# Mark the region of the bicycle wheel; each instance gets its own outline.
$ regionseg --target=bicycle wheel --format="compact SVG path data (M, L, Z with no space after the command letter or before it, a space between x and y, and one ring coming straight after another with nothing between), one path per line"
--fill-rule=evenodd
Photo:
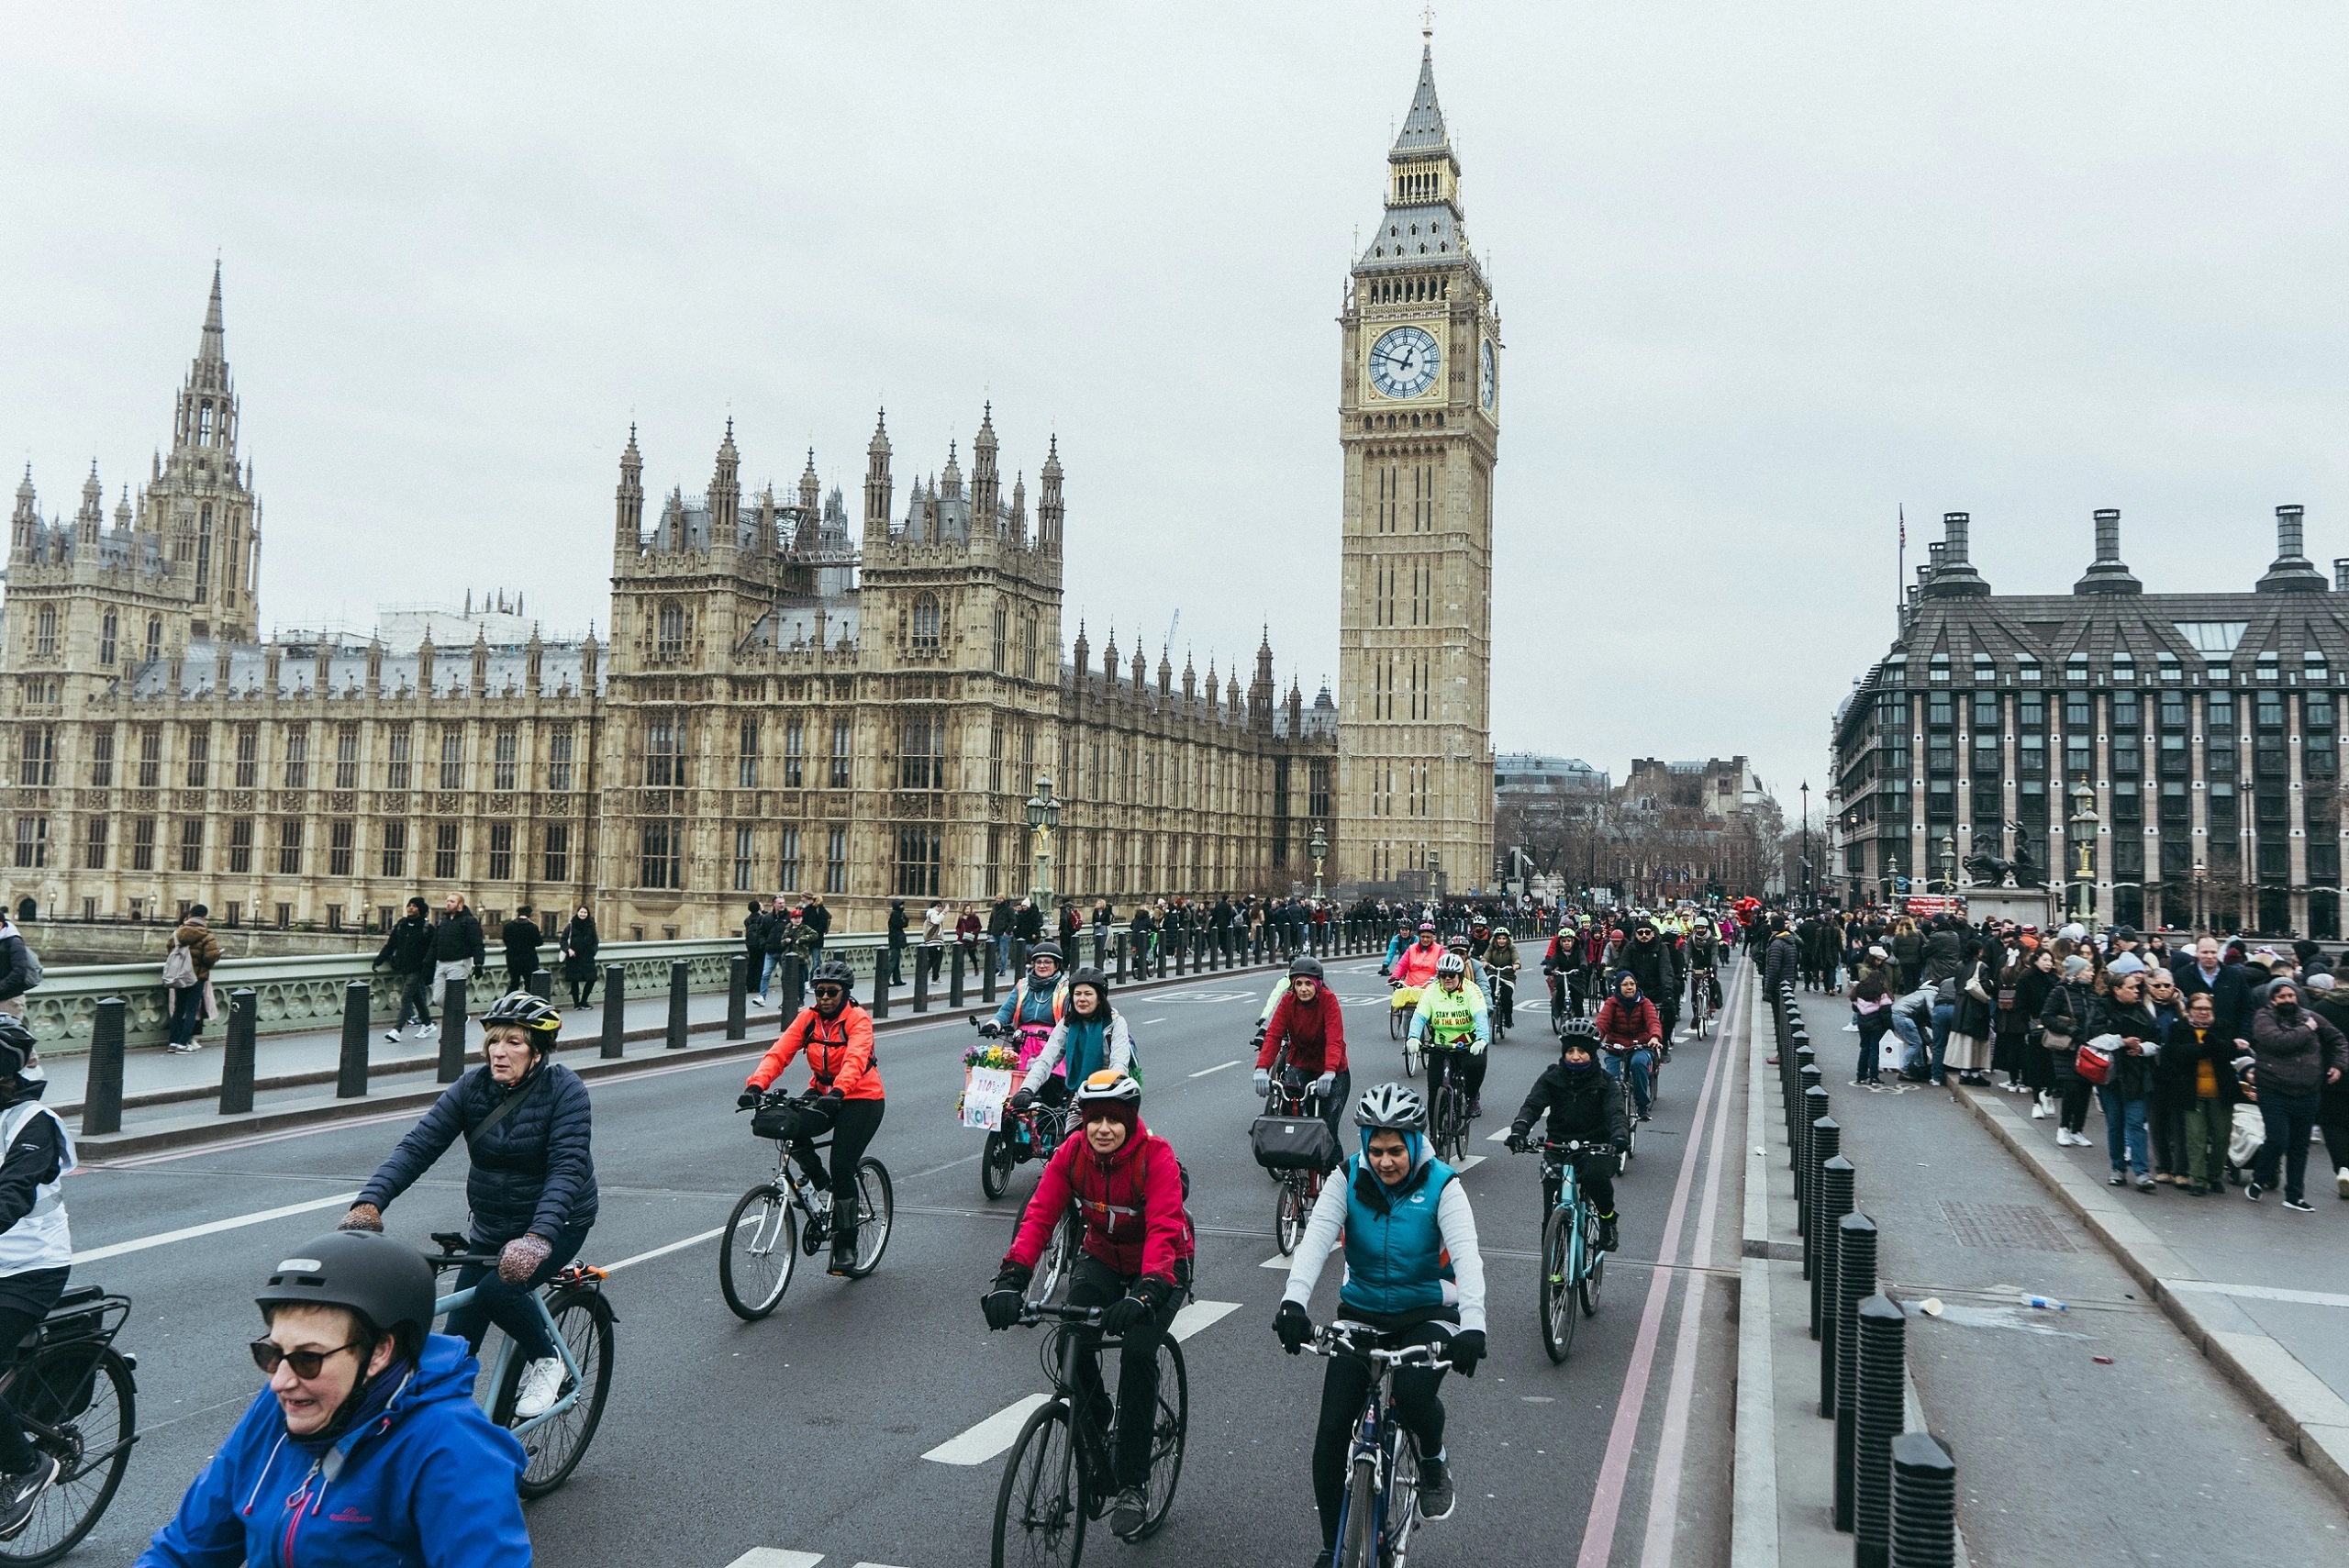
M1575 1307L1575 1228L1571 1222L1575 1210L1553 1207L1544 1222L1541 1273L1541 1328L1543 1348L1553 1363L1563 1363L1570 1355L1578 1317Z
M1151 1467L1147 1491L1149 1509L1144 1526L1133 1539L1143 1539L1159 1529L1168 1512L1181 1475L1187 1429L1187 1371L1179 1343L1170 1336L1161 1335L1157 1352L1158 1387L1151 1450Z
M1584 1316L1595 1316L1598 1308L1607 1255L1597 1247L1599 1224L1595 1209L1586 1202L1580 1207L1586 1217L1583 1255L1587 1260L1578 1291Z
M1339 1568L1382 1568L1380 1558L1379 1503L1375 1462L1366 1455L1355 1460L1342 1504L1338 1556Z
M729 1217L721 1243L719 1275L722 1295L730 1310L745 1321L758 1321L770 1314L780 1302L791 1280L797 1253L797 1216L787 1199L772 1184L750 1190L739 1200Z
M63 1557L92 1529L109 1505L127 1469L135 1438L135 1385L129 1363L110 1347L67 1340L43 1347L6 1386L11 1403L49 1428L28 1433L37 1451L59 1459L58 1479L40 1498L22 1531L0 1546L0 1563L49 1564Z
M580 1398L567 1412L545 1420L520 1436L529 1461L518 1488L525 1499L541 1497L562 1485L577 1465L596 1432L607 1398L612 1373L615 1330L614 1311L600 1291L583 1289L560 1292L545 1307L580 1372ZM523 1365L521 1356L510 1358L507 1379L496 1403L501 1420L510 1423L513 1400Z
M1281 1255L1287 1256L1292 1253L1304 1227L1306 1211L1297 1180L1291 1174L1286 1176L1279 1186L1276 1206L1276 1241Z
M988 1199L996 1199L1004 1195L1017 1162L1017 1151L1012 1138L1004 1131L994 1131L987 1134L979 1167L983 1191Z
M1034 1411L1021 1429L1000 1483L995 1513L991 1568L1045 1568L1053 1564L1074 1568L1081 1553L1087 1519L1087 1510L1067 1402L1056 1398Z
M869 1156L860 1162L857 1173L859 1207L856 1258L853 1266L846 1271L847 1278L859 1279L868 1276L878 1264L889 1239L894 1212L892 1185L885 1165Z
M1389 1010L1390 1038L1398 1040L1403 1038L1405 1028L1405 1010L1390 1006ZM1406 1059L1408 1071L1409 1056L1407 1051Z
M1041 1256L1033 1280L1036 1300L1050 1302L1062 1280L1070 1274L1081 1243L1076 1215L1070 1211L1056 1225Z

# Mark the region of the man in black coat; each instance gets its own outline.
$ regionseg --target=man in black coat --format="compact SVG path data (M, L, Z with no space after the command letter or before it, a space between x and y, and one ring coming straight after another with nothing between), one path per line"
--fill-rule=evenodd
M1617 1246L1617 1216L1612 1187L1616 1154L1631 1146L1631 1129L1619 1087L1598 1064L1592 1026L1576 1019L1561 1038L1559 1060L1543 1069L1512 1121L1507 1146L1518 1152L1529 1147L1529 1134L1536 1118L1547 1109L1546 1139L1552 1142L1582 1141L1601 1151L1581 1156L1575 1162L1577 1181L1602 1219L1601 1251L1612 1251ZM1544 1179L1544 1212L1555 1206L1558 1195L1556 1185Z
M433 1032L430 995L432 931L425 902L419 895L408 899L406 915L393 926L373 965L386 970L402 983L399 1011L393 1027L384 1035L387 1041L397 1043L412 1015L424 1036Z
M1634 924L1631 940L1624 945L1621 965L1634 974L1641 987L1658 1010L1664 1042L1669 1046L1678 1013L1682 977L1676 955L1670 943L1662 939L1653 921L1642 916Z
M2225 1040L2248 1040L2253 1006L2252 982L2242 965L2223 964L2221 946L2216 937L2206 935L2199 940L2189 954L2182 954L2173 970L2177 984L2181 1007L2191 995L2208 991L2213 997L2216 1029Z
M538 951L545 940L543 932L531 917L532 910L528 905L518 907L515 917L504 923L501 933L509 992L528 990L530 979L539 967Z

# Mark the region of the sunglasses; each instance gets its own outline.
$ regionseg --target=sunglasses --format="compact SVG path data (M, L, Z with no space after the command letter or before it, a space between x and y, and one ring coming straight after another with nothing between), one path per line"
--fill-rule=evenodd
M833 985L819 985L813 988L814 995L818 998L836 998L844 995L842 988Z
M266 1375L273 1376L281 1363L289 1365L296 1377L306 1381L316 1379L320 1373L326 1360L345 1351L355 1351L362 1348L359 1342L354 1341L328 1351L284 1351L271 1340L264 1338L251 1341L250 1347L256 1367Z

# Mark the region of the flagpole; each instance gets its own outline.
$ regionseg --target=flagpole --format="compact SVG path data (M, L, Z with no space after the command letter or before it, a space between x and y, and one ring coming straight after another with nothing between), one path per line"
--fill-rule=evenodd
M1906 532L1905 528L1905 503L1898 505L1898 549L1897 558L1896 588L1896 639L1905 632L1905 595L1907 589L1905 561Z

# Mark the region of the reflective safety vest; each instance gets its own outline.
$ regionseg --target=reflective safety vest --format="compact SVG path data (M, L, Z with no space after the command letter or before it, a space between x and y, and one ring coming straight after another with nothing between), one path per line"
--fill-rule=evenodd
M56 1124L61 1151L57 1176L37 1187L36 1201L28 1213L0 1236L0 1277L72 1265L72 1249L61 1190L62 1178L78 1165L72 1135L51 1109L33 1100L9 1107L0 1118L0 1153L14 1143L35 1117L47 1117Z

